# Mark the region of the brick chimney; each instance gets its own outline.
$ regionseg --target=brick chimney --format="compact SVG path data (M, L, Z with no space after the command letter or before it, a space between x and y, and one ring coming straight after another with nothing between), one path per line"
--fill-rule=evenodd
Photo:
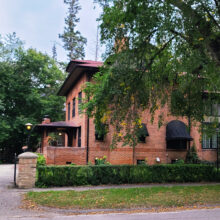
M47 115L46 114L42 120L42 124L49 124L51 121L49 116Z

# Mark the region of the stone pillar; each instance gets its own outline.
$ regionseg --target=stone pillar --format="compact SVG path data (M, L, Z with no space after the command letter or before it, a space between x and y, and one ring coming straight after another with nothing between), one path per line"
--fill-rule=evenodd
M36 176L36 171L37 157L39 157L35 154L30 152L26 152L24 153L23 153L18 156L19 160L18 174L17 183L18 188L32 188L35 186Z

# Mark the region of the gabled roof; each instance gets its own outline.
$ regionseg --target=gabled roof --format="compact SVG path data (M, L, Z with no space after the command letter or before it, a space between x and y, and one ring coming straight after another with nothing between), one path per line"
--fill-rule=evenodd
M58 92L59 97L60 96L66 96L69 91L73 85L79 78L84 71L93 72L97 72L99 68L100 67L104 64L103 63L99 61L83 60L74 60L70 61L66 69L67 72L69 72L69 74Z

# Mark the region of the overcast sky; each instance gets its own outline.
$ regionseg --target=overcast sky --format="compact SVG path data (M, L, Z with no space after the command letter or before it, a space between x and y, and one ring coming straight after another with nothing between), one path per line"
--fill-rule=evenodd
M67 5L63 4L63 0L0 0L0 34L3 36L9 33L16 32L17 36L22 40L25 41L25 47L28 48L30 47L35 48L39 51L49 53L47 54L52 55L52 47L54 43L56 43L58 58L58 60L67 61L66 53L62 47L62 41L58 38L58 34L63 33L64 27L64 21L67 11ZM97 4L94 10L93 0L79 0L82 9L77 16L80 17L80 23L78 24L78 28L82 35L87 38L86 56L85 59L95 60L96 35L97 31L97 19L102 11ZM99 60L101 60L101 50L99 56Z

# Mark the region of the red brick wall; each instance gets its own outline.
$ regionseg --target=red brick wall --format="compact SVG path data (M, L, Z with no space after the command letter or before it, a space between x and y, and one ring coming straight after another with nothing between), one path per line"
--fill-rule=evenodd
M168 107L164 107L156 112L153 124L151 122L151 117L148 111L143 112L142 119L142 123L146 123L149 135L146 139L146 143L139 143L135 148L134 153L132 148L128 146L124 147L119 146L117 149L111 150L109 148L112 136L112 128L110 127L110 131L106 136L103 142L95 140L95 127L92 119L89 119L89 161L94 163L96 157L100 158L101 157L106 156L108 161L112 164L133 164L133 156L135 164L137 160L145 160L146 158L148 164L153 164L157 163L155 158L160 157L160 163L169 163L173 160L178 159L185 159L186 154L186 150L179 151L175 150L166 150L166 124L173 120L182 120L187 126L188 122L186 118L171 116L169 112ZM83 74L66 98L66 110L69 102L70 104L70 120L81 127L81 148L76 147L68 148L60 148L48 147L45 153L47 156L47 164L66 164L66 162L72 162L78 164L86 164L87 129L87 115L79 115L78 110L78 93L82 90L82 86L87 80L86 74ZM191 147L194 141L199 157L203 160L216 161L216 150L206 150L202 149L201 139L201 135L199 131L199 124L192 124L191 135L193 139ZM72 119L72 101L75 96L76 100L76 116ZM158 117L162 112L164 116L164 125L158 129ZM66 121L67 119L67 112L66 114Z

